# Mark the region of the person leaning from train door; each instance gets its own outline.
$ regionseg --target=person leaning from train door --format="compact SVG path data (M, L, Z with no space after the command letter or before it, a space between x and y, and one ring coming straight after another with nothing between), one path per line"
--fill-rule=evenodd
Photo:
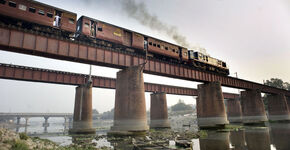
M55 22L54 26L59 27L60 25L60 20L61 18L59 14L56 14L55 17Z
M91 36L94 37L95 37L95 25L92 21L91 26Z

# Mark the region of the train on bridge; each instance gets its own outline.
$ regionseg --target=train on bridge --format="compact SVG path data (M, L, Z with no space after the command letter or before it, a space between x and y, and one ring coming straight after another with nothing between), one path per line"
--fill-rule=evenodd
M143 34L117 26L95 19L85 16L81 16L77 21L77 14L72 12L68 11L35 1L31 0L0 0L0 19L2 25L15 26L29 30L32 30L47 34L51 34L65 38L87 42L91 44L101 45L122 51L125 51L139 55L143 55L157 59L179 63L189 66L189 67L207 71L219 74L228 75L229 71L226 62L223 61L202 53L195 50L190 50L182 46L177 45Z

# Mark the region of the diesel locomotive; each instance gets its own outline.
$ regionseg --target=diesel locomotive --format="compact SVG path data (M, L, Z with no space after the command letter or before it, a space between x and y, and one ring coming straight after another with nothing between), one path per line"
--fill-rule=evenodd
M105 42L107 46L117 49L128 51L142 55L148 54L146 56L177 63L181 63L190 67L215 73L227 75L229 74L229 70L225 62L209 56L194 50L188 50L187 48L161 40L156 38L133 31L95 19L86 16L82 16L77 20L77 14L73 12L68 11L32 0L0 0L0 19L1 23L15 25L22 28L41 31L50 34L54 34L75 40L80 40L96 44Z

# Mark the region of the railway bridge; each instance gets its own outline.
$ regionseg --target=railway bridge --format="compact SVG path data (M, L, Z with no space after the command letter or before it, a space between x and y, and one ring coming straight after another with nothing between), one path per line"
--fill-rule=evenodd
M216 74L194 69L182 64L173 63L151 58L145 63L146 59L142 56L137 55L128 51L123 51L112 48L76 40L65 39L52 35L44 34L40 32L30 31L18 28L1 26L0 29L0 49L2 50L56 59L64 60L121 69L117 74L117 78L115 82L110 81L110 85L105 85L117 88L116 89L114 126L111 129L112 133L127 133L133 131L146 131L148 128L146 119L145 100L144 92L146 88L143 79L143 72L145 73L191 81L203 82L196 91L197 99L197 109L198 123L200 127L207 127L228 124L228 120L237 121L241 121L244 123L254 123L263 122L269 120L289 120L289 112L287 100L289 101L290 91L284 90L241 79ZM101 84L101 80L95 79L91 80L87 78L86 82L80 81L80 85L76 88L76 94L74 114L74 126L71 132L94 132L91 124L92 86ZM169 127L167 112L166 93L171 93L158 84L157 88L151 96L150 127ZM227 116L224 103L224 96L220 86L243 89L239 98L241 100L234 100L228 101L228 116ZM46 77L32 74L26 69L24 72L13 72L12 76L19 79L28 77L40 80ZM261 93L265 93L270 95L269 108L269 118L266 116L263 102L261 98ZM67 81L66 76L55 75L51 82L60 80ZM2 71L2 75L7 74ZM175 92L175 94L183 94L181 93Z

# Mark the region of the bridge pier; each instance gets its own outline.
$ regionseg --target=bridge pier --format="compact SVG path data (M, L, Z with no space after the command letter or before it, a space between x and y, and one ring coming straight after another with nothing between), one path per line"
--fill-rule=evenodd
M21 125L20 124L21 117L17 117L17 125Z
M264 104L261 97L261 92L258 90L247 90L241 92L241 101L243 118L243 122L244 124L263 123L268 120L265 112L264 105Z
M277 95L268 95L268 114L269 120L274 121L288 121L290 120L290 116L289 109L287 105L287 101L285 95L283 94L279 94Z
M71 133L80 134L95 133L95 130L92 125L92 84L90 83L86 83L88 84L79 85L77 88L76 86L75 102L73 118L73 125L71 129L68 131Z
M170 123L168 119L167 101L166 97L166 93L162 92L160 93L154 93L150 95L151 99L150 110L150 128L170 128Z
M114 119L114 123L109 134L128 134L128 135L136 133L136 134L146 132L149 128L147 122L146 110L145 95L143 75L143 66L132 66L118 72L117 75L116 87L115 102Z
M227 116L225 110L224 100L221 87L221 83L217 81L215 82L211 82L203 84L198 85L198 89L197 108L197 116L198 126L201 128L222 127L224 127L224 125L229 123L227 119Z
M290 97L286 97L286 101L288 106L288 110L290 111Z
M25 119L25 133L27 133L28 122L29 118L27 116Z
M236 99L228 99L227 102L227 116L230 123L241 123L242 121L242 113L240 101Z
M44 117L45 121L43 124L44 129L44 133L47 133L47 127L49 127L49 125L48 121L49 117Z

